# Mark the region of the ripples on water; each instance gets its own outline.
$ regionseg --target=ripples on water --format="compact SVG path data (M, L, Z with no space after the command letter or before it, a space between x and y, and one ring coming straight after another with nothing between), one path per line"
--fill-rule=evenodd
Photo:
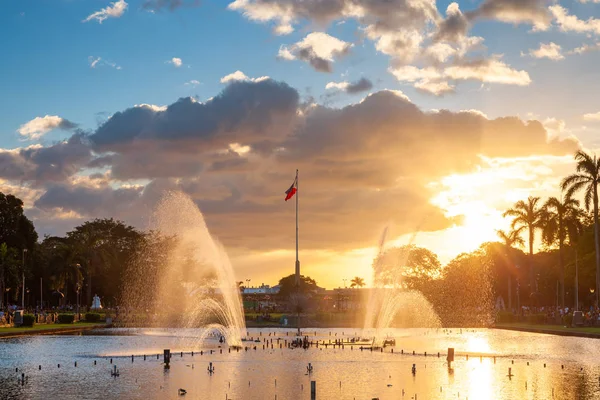
M101 330L94 335L34 336L0 340L0 398L47 399L177 399L179 387L188 390L187 398L200 399L276 399L310 399L310 380L317 380L317 399L412 399L416 393L419 399L552 399L553 390L555 399L587 399L600 398L600 348L596 339L565 337L494 330L426 330L422 329L390 330L389 334L397 339L393 355L389 346L383 354L377 351L323 348L304 350L272 349L262 350L262 343L244 342L249 346L258 346L255 350L219 354L218 340L208 340L204 345L205 355L199 356L198 332L192 329L140 329ZM357 329L318 329L304 332L312 339L326 340L361 335ZM272 339L271 332L283 340L293 338L293 331L286 338L284 330L249 329L250 336ZM444 355L448 347L456 348L456 360L453 364L454 371L449 374ZM170 370L166 373L162 366L162 351L167 348L174 352ZM110 356L121 372L116 379L110 376ZM214 363L217 372L210 377L206 370L209 361ZM22 370L29 378L23 387L18 381ZM306 375L307 362L313 363L314 371L311 376ZM511 380L506 376L510 366L514 375ZM179 351L198 353L180 357ZM414 363L418 369L414 377L410 369ZM205 350L216 350L211 356Z

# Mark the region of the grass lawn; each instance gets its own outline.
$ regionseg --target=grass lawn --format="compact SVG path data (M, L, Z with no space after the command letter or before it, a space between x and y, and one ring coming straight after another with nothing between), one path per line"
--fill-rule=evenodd
M63 324L37 324L32 327L0 327L0 334L5 333L10 333L33 332L43 330L72 328L87 327L97 325L101 325L104 323L98 322L91 323L83 322L77 322L79 323Z
M558 325L540 325L521 323L503 323L501 324L496 324L496 328L515 328L533 330L539 330L561 332L576 332L596 334L600 334L600 327L569 327Z

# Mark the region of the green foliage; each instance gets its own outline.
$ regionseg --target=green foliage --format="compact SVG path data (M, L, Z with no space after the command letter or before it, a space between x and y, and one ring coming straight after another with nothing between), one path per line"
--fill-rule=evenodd
M90 322L97 322L101 320L102 319L102 315L98 313L88 312L85 315L85 321Z
M440 277L441 273L441 265L436 254L427 249L411 245L397 247L391 248L379 254L373 262L373 267L376 285L385 286L402 286L410 288L420 289L430 281Z
M526 315L525 318L525 322L529 324L543 324L547 322L547 318L546 314L540 313L538 314L534 314Z
M22 326L30 327L34 325L35 323L35 316L31 314L24 314L23 317L23 322Z
M497 314L496 318L496 322L499 323L512 323L517 321L517 319L516 315L511 312L503 311L499 311Z
M75 316L74 314L68 313L70 314L64 313L58 315L58 323L65 324L70 324L74 322Z
M280 279L279 283L280 287L279 295L285 298L289 297L291 295L296 293L295 278L295 274L293 274ZM298 291L302 294L314 294L318 289L316 281L308 276L300 275L300 279Z

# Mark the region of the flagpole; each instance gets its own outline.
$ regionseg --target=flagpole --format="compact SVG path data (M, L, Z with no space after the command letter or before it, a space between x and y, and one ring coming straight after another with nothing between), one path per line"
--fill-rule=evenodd
M296 321L297 325L298 335L300 335L300 287L299 289L300 281L300 267L298 245L298 237L299 233L298 220L299 196L299 189L298 172L298 168L296 171L296 235L296 251L295 274L295 279L297 302L297 317Z
M298 287L300 283L300 272L299 251L298 239L299 235L298 217L299 203L299 191L298 172L298 168L296 171L296 209L296 252L295 275L295 283Z

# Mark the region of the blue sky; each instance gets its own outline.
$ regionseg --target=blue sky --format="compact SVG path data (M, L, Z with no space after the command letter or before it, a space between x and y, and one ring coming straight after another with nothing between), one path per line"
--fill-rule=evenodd
M140 225L140 201L147 201L157 187L178 187L206 208L208 222L236 255L233 262L250 271L256 267L257 254L275 264L288 255L278 238L287 236L263 221L290 216L291 209L280 202L279 187L288 188L290 172L299 166L277 159L277 152L297 146L296 160L314 180L312 203L305 206L328 225L312 227L328 237L348 234L334 230L332 219L359 215L355 231L364 235L347 237L347 246L309 244L313 269L331 262L349 263L364 274L378 230L390 220L399 225L396 236L402 240L421 222L422 214L436 215L422 242L447 258L494 237L502 208L521 197L556 194L556 183L571 167L572 149L599 150L600 108L600 4L578 0L490 0L438 1L290 0L184 1L184 7L151 8L147 0L6 0L0 4L0 111L0 191L19 194L40 233L63 233L87 218L113 216ZM490 226L465 225L465 231L478 237L450 248L444 244L460 228L444 218L471 213L470 221L486 221ZM346 200L335 217L324 213L336 197L333 187L340 191L353 189L356 203ZM112 129L134 139L101 149L97 140ZM240 245L232 231L249 232L266 238L253 249ZM200 102L178 103L187 111L168 112L153 106L167 106L190 96ZM496 178L507 196L490 199L487 184ZM221 78L240 70L248 79L221 83ZM441 167L417 173L411 170L437 159ZM185 125L188 121L218 127L205 138L207 129ZM416 126L407 110L428 112ZM404 199L428 205L418 211L403 203ZM86 19L103 10L112 10L101 23L97 18ZM221 106L208 100L225 90ZM363 77L368 85L354 90L348 89ZM428 137L423 149L412 135ZM340 6L329 15L318 6ZM430 111L448 109L452 118ZM478 116L475 124L461 109ZM464 193L465 179L475 187ZM326 89L326 84L336 83L341 89ZM456 145L448 154L436 153ZM432 134L440 119L446 122ZM322 72L324 62L332 71ZM202 171L188 176L183 171ZM252 78L271 77L267 82ZM506 143L496 141L506 134Z
M363 76L370 78L377 88L401 89L422 108L480 109L492 116L530 112L539 116L576 120L581 111L593 112L592 105L587 104L600 89L597 68L600 52L570 57L560 63L521 57L520 52L536 47L540 42L553 41L568 49L590 40L581 34L566 34L553 29L547 32L529 33L531 26L524 24L514 25L496 21L483 21L473 27L471 34L484 37L489 54L501 53L508 64L517 69L528 69L533 82L528 88L494 85L493 91L478 91L480 83L469 83L461 86L458 94L437 98L417 92L408 85L396 81L387 71L390 56L377 52L370 40L357 44L350 55L336 63L332 74L318 73L303 63L276 60L279 45L297 42L317 24L304 22L292 35L273 36L269 24L252 23L237 12L226 9L226 2L206 1L199 7L180 8L172 12L164 9L153 13L143 10L141 1L130 1L127 11L119 18L108 18L101 24L94 21L81 23L87 16L109 5L108 1L37 0L4 2L0 20L0 33L6 40L2 42L3 61L0 65L0 108L5 111L0 126L0 146L12 148L22 145L16 131L21 125L37 116L58 115L80 124L84 129L92 129L108 115L136 104L169 104L180 97L193 96L205 99L215 95L222 89L220 77L239 69L251 77L267 75L275 79L285 81L302 93L320 97L327 82L346 79L355 80ZM357 42L357 21L349 20L343 25L332 24L327 30L329 34L349 42ZM569 0L565 5L583 20L600 13L600 4L583 4ZM94 69L90 68L88 57L98 57L121 66L121 71L105 65ZM182 58L184 66L177 68L165 62L174 57ZM64 132L46 135L45 141L66 137ZM477 2L460 2L465 11L476 8ZM450 1L438 1L437 6L442 14ZM339 105L356 99L346 97L336 100ZM552 94L554 101L539 96L542 92ZM201 82L197 87L184 84L193 80ZM583 79L564 79L568 75Z

